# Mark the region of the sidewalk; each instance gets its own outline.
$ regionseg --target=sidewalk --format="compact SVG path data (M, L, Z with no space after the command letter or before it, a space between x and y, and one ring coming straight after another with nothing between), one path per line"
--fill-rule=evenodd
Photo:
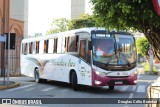
M138 70L140 73L141 74L148 74L148 75L153 73L147 72L144 70L144 64L138 64ZM154 63L153 66L154 67L156 68L157 74L153 74L155 75L159 75L160 77L160 63Z
M12 82L14 81L9 81L9 82L8 84L6 79L4 83L3 77L0 77L0 90L11 88L12 88L16 87L20 85L20 83Z
M159 71L160 73L160 63L157 63L153 65L156 67L158 73Z

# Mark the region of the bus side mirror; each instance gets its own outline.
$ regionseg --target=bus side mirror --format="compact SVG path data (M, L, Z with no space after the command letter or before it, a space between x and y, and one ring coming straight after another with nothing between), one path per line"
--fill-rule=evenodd
M118 43L118 51L122 52L122 44L120 43Z
M91 50L92 50L92 42L90 40L88 43L88 49Z
M135 43L136 40L135 37L133 37Z

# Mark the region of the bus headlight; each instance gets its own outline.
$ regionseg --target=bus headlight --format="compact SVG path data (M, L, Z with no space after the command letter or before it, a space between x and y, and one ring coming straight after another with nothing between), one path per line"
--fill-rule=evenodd
M103 77L107 76L106 75L106 73L97 71L95 73L100 76Z
M131 76L133 76L137 74L139 72L136 71L132 73Z
M103 82L95 80L95 84L99 85L100 84Z

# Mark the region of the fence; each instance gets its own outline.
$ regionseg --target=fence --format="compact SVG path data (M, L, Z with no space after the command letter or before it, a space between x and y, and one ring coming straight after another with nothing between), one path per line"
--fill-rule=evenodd
M10 74L13 75L20 75L21 74L20 69L20 54L21 42L23 38L21 37L23 36L16 36L15 49L14 50L10 50L10 63L9 61L10 65ZM6 50L5 57L5 61L4 62L1 62L1 57L0 60L0 66L1 64L2 63L4 63L5 67L5 72L6 70L5 74L6 74L8 70L7 71L8 63L8 59L7 61L8 57L8 50ZM1 48L3 48L2 45L2 43L0 43L0 56L2 53L1 52ZM0 73L2 77L3 72L2 74L1 72L2 70L0 68Z

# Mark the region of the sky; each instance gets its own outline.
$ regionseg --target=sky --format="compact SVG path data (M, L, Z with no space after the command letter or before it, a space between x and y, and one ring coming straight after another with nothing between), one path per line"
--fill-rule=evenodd
M70 14L71 14L70 10L71 4L70 5L70 0L29 0L29 4L28 19L28 33L31 37L32 35L33 37L34 33L42 33L44 35L46 34L46 30L47 32L50 28L51 22L52 24L52 19L55 18L70 18ZM89 6L86 6L86 10L89 14L90 10ZM89 0L85 0L88 2L89 2ZM89 5L88 3L87 5Z

